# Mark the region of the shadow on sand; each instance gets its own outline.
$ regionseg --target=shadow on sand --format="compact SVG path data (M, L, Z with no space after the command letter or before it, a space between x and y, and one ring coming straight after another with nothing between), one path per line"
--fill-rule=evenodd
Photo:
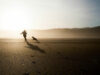
M32 44L27 41L26 42L28 46L27 48L29 48L33 50L36 50L42 53L45 53L45 51L37 46Z

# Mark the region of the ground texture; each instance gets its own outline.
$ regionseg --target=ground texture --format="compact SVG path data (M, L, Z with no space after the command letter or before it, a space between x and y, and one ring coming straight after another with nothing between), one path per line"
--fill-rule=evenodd
M46 39L40 40L41 44L40 42L39 44L32 40L28 40L26 43L24 40L7 40L1 39L0 42L0 75L100 75L99 70L100 72L100 40L98 39L62 39Z

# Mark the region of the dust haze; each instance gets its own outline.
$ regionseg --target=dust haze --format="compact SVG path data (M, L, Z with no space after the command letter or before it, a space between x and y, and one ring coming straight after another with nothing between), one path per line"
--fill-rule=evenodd
M31 30L33 29L28 30L30 29L27 30L28 34L28 38L30 39L32 35L33 36L34 34L35 37L40 38L66 38L64 39L68 38L72 39L71 38L73 39L78 38L94 38L95 40L95 38L99 39L100 37L99 32L100 34L100 26L96 26L98 27L92 27L88 28L90 27L86 28L75 28L69 29L71 28L65 28L53 29L39 30L33 30L35 29ZM14 38L19 39L23 37L20 35L21 31L15 31L17 30L13 31L12 30L8 30L4 31L6 30L1 30L0 33L0 38Z

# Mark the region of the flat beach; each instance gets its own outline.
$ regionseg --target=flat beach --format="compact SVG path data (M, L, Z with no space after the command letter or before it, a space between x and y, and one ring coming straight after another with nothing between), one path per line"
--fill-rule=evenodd
M40 43L36 43L35 41L28 39L28 42L26 42L22 39L0 39L0 75L98 75L98 74L100 70L100 39L39 39L40 41Z

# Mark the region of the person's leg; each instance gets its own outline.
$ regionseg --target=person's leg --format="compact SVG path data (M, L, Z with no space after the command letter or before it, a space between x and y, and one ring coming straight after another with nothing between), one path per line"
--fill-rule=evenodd
M25 36L25 41L27 41L27 38Z
M27 40L25 35L24 34L23 36L25 40L26 42Z

